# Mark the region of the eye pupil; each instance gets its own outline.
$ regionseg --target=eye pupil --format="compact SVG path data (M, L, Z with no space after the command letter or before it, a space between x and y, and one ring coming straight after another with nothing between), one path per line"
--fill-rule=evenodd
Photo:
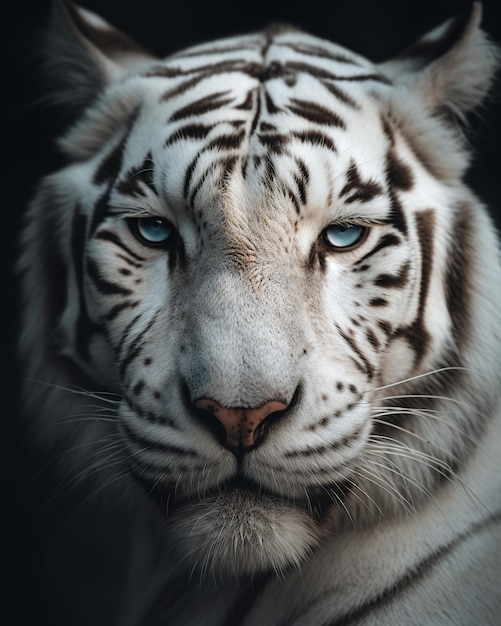
M344 224L333 224L326 228L324 235L325 242L332 248L338 250L346 250L352 248L362 241L367 229L363 226L355 224Z

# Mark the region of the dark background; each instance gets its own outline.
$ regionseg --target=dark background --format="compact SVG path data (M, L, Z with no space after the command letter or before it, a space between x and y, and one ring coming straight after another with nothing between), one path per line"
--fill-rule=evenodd
M51 141L63 128L61 111L48 109L36 103L44 88L44 80L39 73L39 40L50 4L47 0L24 0L3 11L2 37L3 53L1 102L3 108L1 188L2 205L1 250L4 271L2 305L3 343L2 348L1 437L3 449L1 470L3 503L0 513L3 526L1 567L5 597L2 604L3 624L49 626L113 626L113 607L117 604L123 571L120 546L128 539L124 524L112 507L102 503L82 504L74 495L51 497L57 482L45 468L49 459L42 452L32 447L20 420L15 401L20 376L14 364L14 348L17 326L16 280L12 270L16 252L21 215L39 176L54 169L59 161ZM400 0L304 0L293 5L290 0L206 1L139 1L85 0L82 4L130 34L145 47L162 56L194 43L222 36L251 31L276 21L287 22L343 45L374 60L385 60L407 46L412 40L449 17L467 10L471 3L466 0L442 0L411 2ZM468 179L481 198L490 205L495 219L501 225L500 190L501 102L499 80L496 93L480 116L473 118L470 139L477 155ZM484 1L484 29L501 43L500 1Z

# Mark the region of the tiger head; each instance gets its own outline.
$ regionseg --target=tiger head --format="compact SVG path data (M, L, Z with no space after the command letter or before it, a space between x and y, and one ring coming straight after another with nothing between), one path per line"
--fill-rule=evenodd
M59 96L75 121L59 142L66 160L64 167L44 180L28 214L23 243L25 313L21 348L27 365L30 382L26 408L43 421L58 423L56 445L87 441L81 452L68 455L77 473L92 453L110 473L105 443L114 438L118 483L130 482L131 498L144 497L136 482L161 506L168 540L189 564L238 575L281 569L299 562L333 530L350 523L362 527L418 507L466 459L469 439L481 430L486 408L494 401L493 382L501 356L494 351L501 291L487 261L496 246L489 219L461 180L469 161L459 124L487 93L495 67L496 53L479 28L480 9L442 25L396 59L377 65L339 46L290 28L273 27L259 33L193 47L160 61L96 16L65 1L55 9L53 45L59 50ZM72 417L88 406L90 393L95 406L81 426ZM100 422L103 406L112 419Z

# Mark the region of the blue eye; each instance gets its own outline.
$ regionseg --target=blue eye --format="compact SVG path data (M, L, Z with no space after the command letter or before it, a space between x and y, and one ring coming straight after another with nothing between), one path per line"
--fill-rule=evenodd
M174 232L173 226L166 220L161 217L153 217L135 218L129 219L129 225L133 233L141 243L154 247L162 247L170 240Z
M338 224L333 224L327 227L324 232L324 240L330 247L339 250L347 250L353 248L363 240L368 229L365 227L360 225L347 223L342 223Z

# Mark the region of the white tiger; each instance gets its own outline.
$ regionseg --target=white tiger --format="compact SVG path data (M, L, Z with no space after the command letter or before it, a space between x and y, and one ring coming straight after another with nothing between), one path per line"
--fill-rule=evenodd
M74 124L59 141L66 165L43 180L26 217L20 266L25 305L20 347L27 379L23 403L45 445L60 456L61 471L79 478L86 467L98 486L121 493L135 512L130 581L117 625L327 626L356 625L492 625L499 623L501 570L499 450L501 446L501 277L497 238L487 212L462 180L469 161L462 130L466 117L486 97L498 64L498 52L479 27L481 8L477 2L469 15L451 19L391 61L377 65L341 47L293 29L279 27L194 47L160 61L95 15L66 1L54 7L51 72L61 83L57 98L73 114Z

